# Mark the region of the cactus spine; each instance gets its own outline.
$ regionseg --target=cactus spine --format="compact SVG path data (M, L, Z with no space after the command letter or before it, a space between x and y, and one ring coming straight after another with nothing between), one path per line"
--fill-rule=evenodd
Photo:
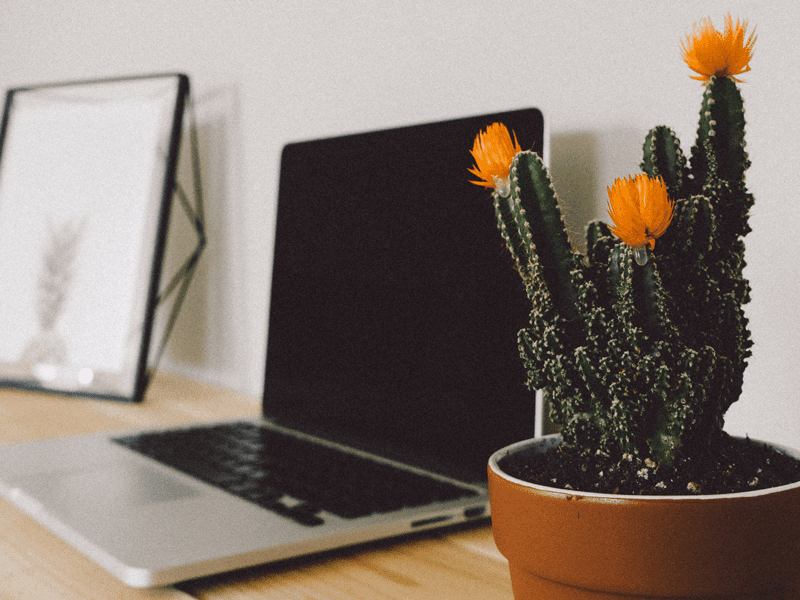
M705 88L695 146L688 162L674 133L664 126L653 128L644 140L642 171L652 178L661 177L675 205L673 221L643 267L634 261L634 249L617 239L603 222L591 222L587 229L587 256L574 252L569 244L552 182L540 158L532 152L517 153L510 168L510 195L493 192L498 224L526 287L532 306L529 325L520 331L518 341L531 389L546 388L550 394L553 420L561 428L564 444L617 457L627 453L665 464L679 463L684 457L701 453L722 435L725 412L739 396L751 343L742 306L749 300L749 284L742 276L747 218L754 199L745 189L744 174L750 163L745 152L743 102L735 82L727 77L711 77Z

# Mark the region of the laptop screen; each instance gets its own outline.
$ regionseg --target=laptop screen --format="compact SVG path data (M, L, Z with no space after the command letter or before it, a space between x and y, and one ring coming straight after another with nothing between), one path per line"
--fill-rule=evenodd
M282 152L263 404L264 416L278 423L475 482L484 479L488 456L500 447L534 435L535 405L517 349L517 332L527 324L530 304L497 228L489 190L469 183L473 161L469 152L478 131L499 120L515 131L522 148L543 151L544 119L536 108L508 112L290 144Z

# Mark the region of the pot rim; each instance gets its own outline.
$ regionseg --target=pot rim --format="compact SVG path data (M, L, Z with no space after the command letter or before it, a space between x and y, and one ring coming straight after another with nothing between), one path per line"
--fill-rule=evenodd
M499 477L514 484L558 496L573 498L577 496L602 500L619 501L623 500L636 501L706 501L758 497L800 487L800 481L785 485L757 490L743 492L719 494L679 495L649 495L613 494L575 490L569 490L531 483L514 477L504 472L499 465L499 461L506 456L531 445L543 445L554 447L560 443L561 435L557 433L520 441L509 445L494 452L489 459L488 466ZM750 438L752 442L770 447L793 458L800 460L800 451L790 447ZM731 436L735 439L746 439L739 436Z

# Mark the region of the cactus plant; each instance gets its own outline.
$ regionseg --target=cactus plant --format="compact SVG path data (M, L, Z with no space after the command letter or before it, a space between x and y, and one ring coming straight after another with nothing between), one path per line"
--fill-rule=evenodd
M564 445L616 458L628 455L678 467L685 458L705 452L723 436L724 414L741 393L744 369L752 345L743 306L749 299L749 284L742 274L749 212L754 200L745 187L744 173L750 164L745 149L743 103L735 76L748 70L755 36L745 39L746 25L727 17L724 35L705 20L683 47L684 59L705 85L696 140L687 162L675 133L665 125L653 128L644 141L641 175L617 180L609 191L609 213L615 225L596 221L588 224L586 254L579 253L570 245L550 174L537 153L521 150L502 124L494 124L476 138L472 153L477 165L470 171L483 180L472 182L491 188L498 225L532 303L529 325L519 332L518 341L530 388L548 390L552 419L560 428Z

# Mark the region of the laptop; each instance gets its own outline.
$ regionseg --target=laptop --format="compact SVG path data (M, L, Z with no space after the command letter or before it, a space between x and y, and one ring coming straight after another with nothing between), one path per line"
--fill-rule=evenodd
M516 346L516 334L529 315L526 295L497 230L489 192L468 182L475 134L497 120L514 130L521 146L547 154L544 119L539 109L520 110L287 144L281 157L262 417L172 429L72 437L0 446L0 494L131 587L151 587L386 538L488 518L489 510L485 462L497 448L533 435L537 416Z

